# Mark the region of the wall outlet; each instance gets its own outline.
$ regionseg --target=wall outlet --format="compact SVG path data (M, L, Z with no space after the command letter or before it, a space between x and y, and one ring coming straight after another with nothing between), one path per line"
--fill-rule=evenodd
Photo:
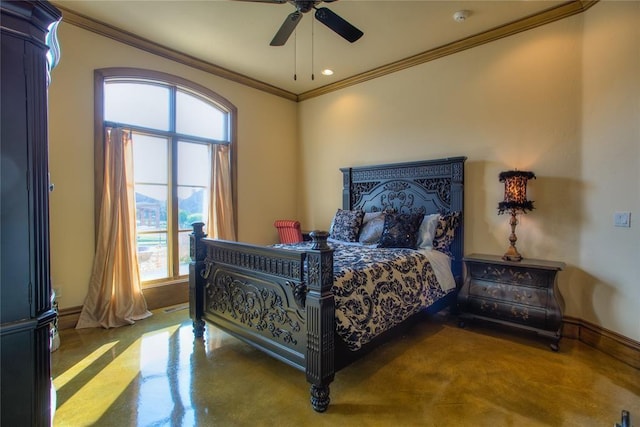
M614 215L614 226L619 227L630 227L630 217L631 213L629 212L615 212Z

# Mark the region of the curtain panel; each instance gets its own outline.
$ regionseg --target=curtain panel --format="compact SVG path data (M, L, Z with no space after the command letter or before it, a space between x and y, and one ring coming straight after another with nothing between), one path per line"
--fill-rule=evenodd
M211 173L209 205L207 227L208 237L225 240L236 240L232 191L232 180L230 150L230 146L225 144L212 144L209 149L211 160Z
M132 324L136 321L151 316L141 289L136 243L135 199L133 177L133 153L131 133L128 129L105 127L104 165L104 178L95 257L87 296L76 328L102 327L109 328Z

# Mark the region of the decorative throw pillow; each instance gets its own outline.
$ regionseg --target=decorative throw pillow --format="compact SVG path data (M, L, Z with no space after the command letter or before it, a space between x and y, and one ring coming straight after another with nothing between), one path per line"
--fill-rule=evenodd
M424 216L423 214L412 214L390 213L385 215L384 228L378 246L380 248L416 248L419 228Z
M367 217L370 213L366 213L364 217L363 223L358 240L361 244L377 244L379 241L383 231L385 219L385 215L379 211L376 216L371 215L369 220Z
M450 251L450 247L455 237L455 231L460 224L461 216L461 212L453 212L440 215L433 240L433 248L450 256L453 257L453 255Z
M379 217L382 215L384 215L384 212L379 211L377 212L368 212L364 213L363 220L363 226L368 222L375 218Z
M421 223L418 235L417 248L431 248L433 244L433 239L435 235L436 228L438 224L440 216L439 212L434 214L425 215Z
M330 238L348 242L356 242L360 231L364 214L363 210L346 210L338 209L333 219L330 230Z

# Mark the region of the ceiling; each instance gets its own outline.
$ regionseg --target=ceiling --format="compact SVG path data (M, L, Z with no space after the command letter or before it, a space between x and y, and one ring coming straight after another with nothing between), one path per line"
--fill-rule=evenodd
M342 0L318 5L327 7L364 32L364 36L352 45L314 18L313 12L305 13L294 34L283 47L271 47L269 43L289 13L295 10L294 5L232 0L146 0L132 1L110 0L52 0L52 4L62 9L64 21L107 35L133 45L171 57L178 52L178 60L190 63L195 59L203 68L218 74L294 99L302 95L391 72L481 43L583 11L589 1L543 0L504 0L500 1L466 0L427 1L423 0ZM469 11L469 17L461 23L454 20L453 14L461 10ZM323 76L320 71L326 68L334 70L333 76Z

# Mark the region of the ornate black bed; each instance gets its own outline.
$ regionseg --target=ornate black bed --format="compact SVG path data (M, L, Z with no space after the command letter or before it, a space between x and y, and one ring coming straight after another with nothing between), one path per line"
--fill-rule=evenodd
M334 280L334 250L327 242L328 232L312 231L313 244L301 251L209 239L203 232L203 223L196 223L191 238L191 261L189 274L190 312L196 337L202 337L206 321L280 360L306 373L307 380L311 385L311 403L314 410L322 412L329 406L329 387L336 371L401 329L402 324L354 352L347 349L336 332L336 308L333 288ZM463 212L464 165L465 157L341 169L343 176L343 210L361 209L366 212L393 211L420 212L426 214L442 212ZM452 256L452 271L457 287L461 285L464 232L461 220L450 248ZM456 292L452 291L423 311L436 312L448 306L455 306Z

